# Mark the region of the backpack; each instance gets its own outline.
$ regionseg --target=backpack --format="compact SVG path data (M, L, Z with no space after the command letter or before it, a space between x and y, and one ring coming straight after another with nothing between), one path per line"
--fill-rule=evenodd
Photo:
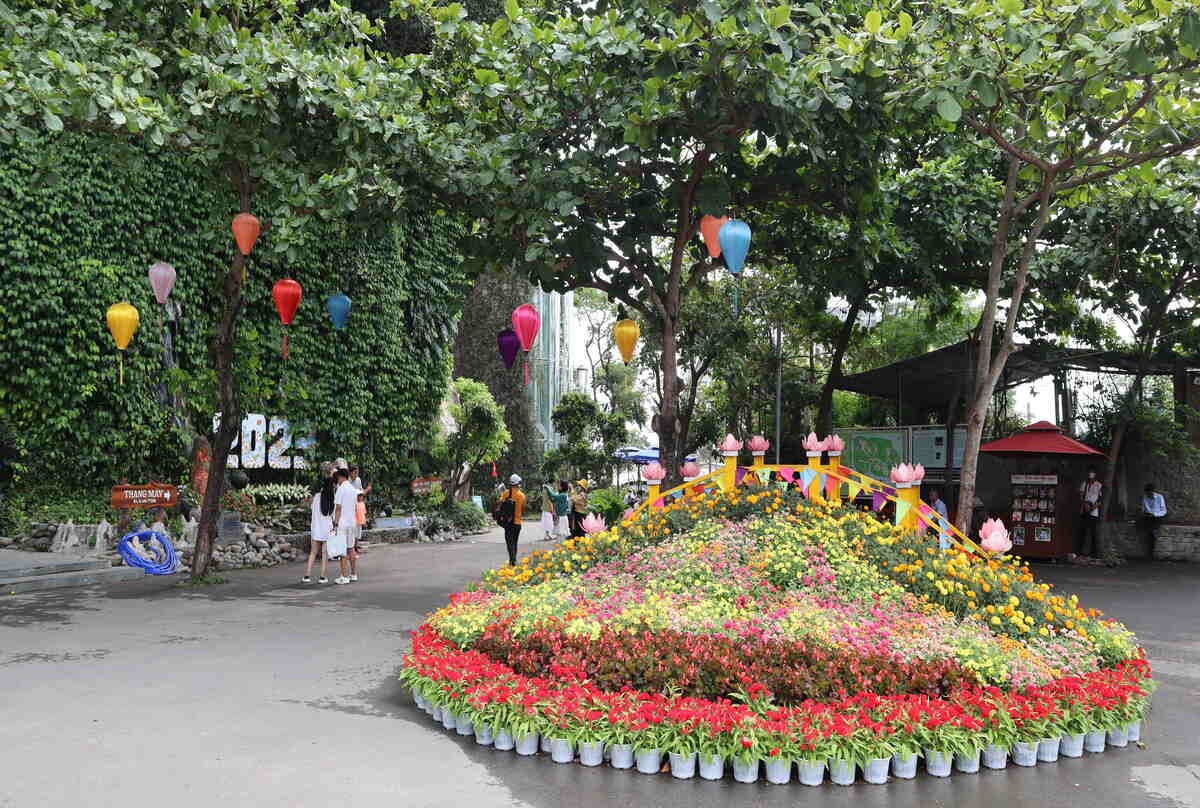
M493 513L494 520L501 526L507 526L513 524L515 517L515 503L510 496L499 501Z

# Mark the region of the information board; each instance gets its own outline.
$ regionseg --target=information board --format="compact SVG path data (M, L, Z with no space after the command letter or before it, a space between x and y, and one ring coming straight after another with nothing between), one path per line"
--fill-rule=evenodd
M843 454L843 461L853 469L874 479L887 482L892 467L906 461L906 448L907 431L903 429L880 429L846 431L843 436L847 447Z
M160 507L169 507L175 505L177 501L177 488L172 485L155 483L144 485L124 485L112 487L111 496L111 507L118 509Z
M927 468L946 468L946 428L942 426L920 426L911 428L912 436L912 462L921 464ZM954 432L954 447L953 468L961 468L966 440L966 427L957 427Z

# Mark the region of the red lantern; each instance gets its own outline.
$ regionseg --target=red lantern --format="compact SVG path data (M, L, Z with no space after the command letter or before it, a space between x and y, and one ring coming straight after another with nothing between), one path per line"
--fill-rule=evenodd
M243 212L234 217L232 224L232 230L239 250L245 256L249 255L260 232L260 222L253 214Z
M535 307L530 304L523 304L512 312L512 323L522 347L526 354L524 365L525 384L528 384L528 354L531 350L540 327L540 316Z
M717 217L710 215L706 215L701 218L700 227L703 240L710 257L715 258L721 254L721 248L719 242L719 231L724 224L730 220L728 216Z
M273 287L272 294L277 311L284 328L282 342L282 356L286 360L288 356L288 338L287 327L292 322L302 298L302 287L296 280L285 278L276 282Z

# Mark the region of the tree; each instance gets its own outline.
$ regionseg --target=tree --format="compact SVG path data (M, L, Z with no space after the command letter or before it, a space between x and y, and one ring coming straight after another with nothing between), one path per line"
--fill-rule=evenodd
M373 49L367 40L380 32L368 19L335 3L302 11L294 0L259 5L230 0L188 6L136 0L112 6L61 2L0 6L3 38L0 48L0 138L29 139L37 128L53 133L72 128L99 131L188 154L214 174L229 179L231 211L251 212L260 194L269 191L282 201L269 219L263 248L288 253L310 214L334 220L373 201L397 200L415 172L435 162L419 105L421 93L410 66ZM208 349L223 418L213 440L214 461L222 464L242 423L239 393L234 370L247 257L235 249L228 268L218 282L223 307ZM207 573L224 484L223 475L213 474L203 500L192 574L199 579Z
M965 529L971 511L985 416L996 385L1013 350L1030 270L1044 228L1060 207L1078 202L1086 186L1129 172L1153 179L1156 163L1200 145L1200 123L1193 98L1200 50L1200 14L1189 0L1154 0L1132 3L1110 0L1065 5L1047 0L1000 0L993 4L951 0L928 7L924 18L915 21L898 1L866 13L862 27L835 36L852 70L881 70L889 74L894 107L922 115L936 114L948 125L962 128L990 146L1005 162L1003 189L996 202L984 304L978 328L977 364L968 401L966 442L958 507L958 526ZM1002 292L1008 310L1000 311Z
M480 464L492 462L501 456L511 441L511 436L505 424L504 413L484 383L466 378L458 378L452 384L446 409L451 427L444 436L444 455L447 462L451 496L455 499L465 501L469 495L471 470Z
M607 480L616 463L615 452L627 439L623 415L604 413L597 403L587 394L571 392L563 395L553 411L552 416L555 429L563 436L562 447L547 453L545 467L548 474L556 474L564 465L574 473L596 480Z
M654 420L664 463L673 476L688 432L680 413L679 338L684 302L718 265L706 257L697 239L700 216L745 210L753 201L773 197L838 209L845 199L829 189L854 186L851 168L868 149L855 135L870 111L854 105L864 86L821 52L841 10L717 0L686 8L665 0L633 0L564 15L525 13L514 0L506 4L506 17L487 28L466 22L449 9L434 13L448 35L444 46L465 54L443 75L448 97L440 120L465 145L458 184L470 187L481 226L477 242L466 246L480 263L514 263L547 289L597 288L656 326L662 343L659 358L660 409Z
M585 331L584 353L588 362L594 398L599 404L598 392L603 394L605 406L609 414L620 414L627 420L640 425L647 419L641 393L637 388L637 366L625 364L617 358L613 337L613 328L617 320L627 316L622 308L615 307L604 294L595 289L581 288L574 295L575 308L581 318Z

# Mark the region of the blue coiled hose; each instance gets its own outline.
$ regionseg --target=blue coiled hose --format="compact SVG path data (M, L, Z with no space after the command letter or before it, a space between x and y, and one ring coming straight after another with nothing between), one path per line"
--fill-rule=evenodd
M118 542L117 550L128 566L143 568L146 573L154 575L175 574L178 564L178 560L173 547L165 535L152 530L146 530L141 532L127 534ZM157 538L159 542L159 548L156 552L157 558L153 560L144 559L136 553L131 545L131 539L139 539L145 548L149 539Z

